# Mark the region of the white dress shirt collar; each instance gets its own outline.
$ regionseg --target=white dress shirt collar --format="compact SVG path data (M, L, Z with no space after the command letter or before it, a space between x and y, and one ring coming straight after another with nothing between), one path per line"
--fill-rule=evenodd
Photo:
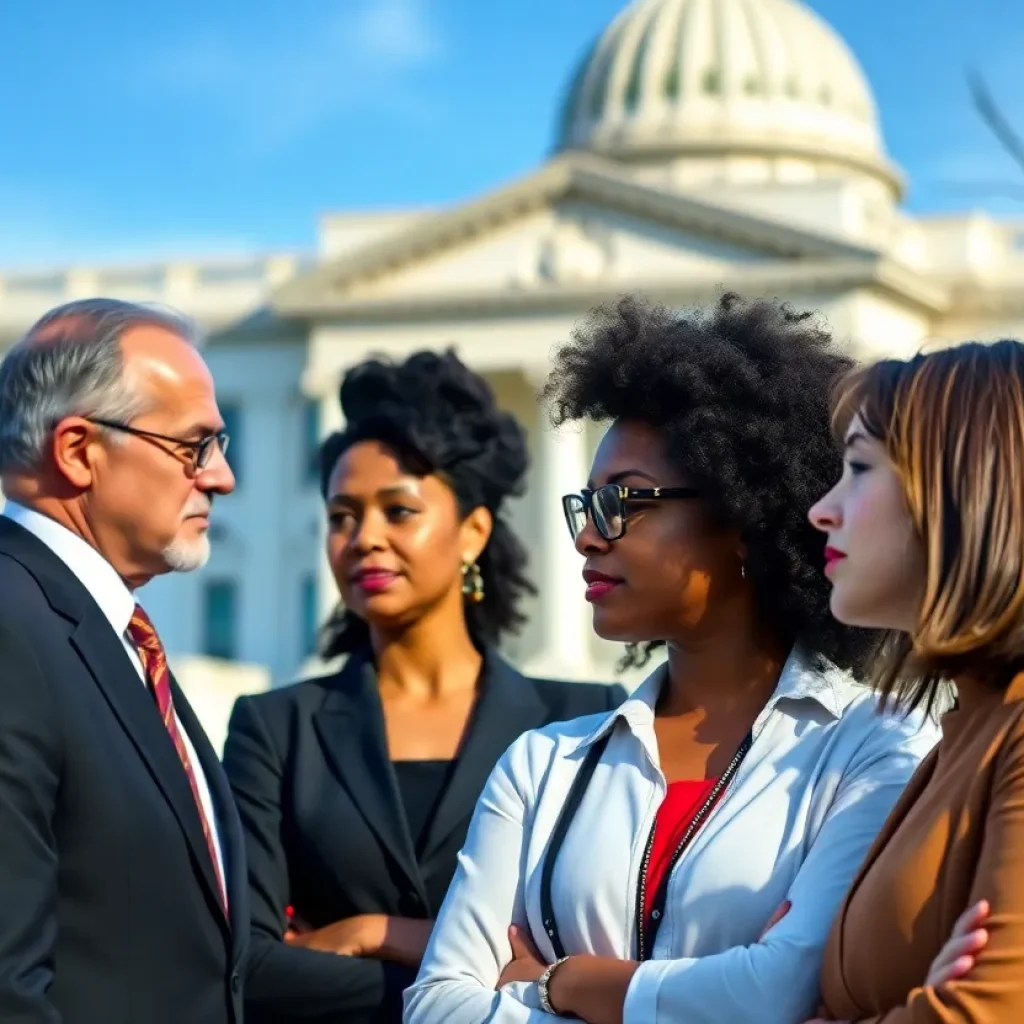
M796 644L785 662L776 689L753 725L753 733L755 738L766 720L777 707L784 712L786 707L782 702L798 702L809 700L819 704L833 719L839 719L852 701L866 690L851 675L821 657L812 657ZM667 663L656 668L628 699L599 724L597 728L579 740L574 748L581 750L594 744L615 727L616 722L621 719L647 750L656 765L658 760L652 745L656 703L667 678Z
M50 548L75 575L92 596L118 636L124 637L134 613L136 602L132 592L110 563L91 545L66 527L45 515L8 500L3 515L30 532Z

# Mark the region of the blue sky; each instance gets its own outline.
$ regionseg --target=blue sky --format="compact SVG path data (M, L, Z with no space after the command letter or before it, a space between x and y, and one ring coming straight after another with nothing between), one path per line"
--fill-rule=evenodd
M626 0L179 0L161 4L115 0L5 0L0 17L0 265L42 265L91 260L116 261L313 246L318 216L326 210L451 203L487 190L536 166L550 146L556 111L569 71L585 47ZM1024 195L1009 199L977 184L1024 181L972 115L962 72L969 62L982 67L1024 133L1024 2L1007 0L812 0L812 5L841 32L861 61L876 92L889 150L911 179L910 208L932 210L982 206L1024 216Z

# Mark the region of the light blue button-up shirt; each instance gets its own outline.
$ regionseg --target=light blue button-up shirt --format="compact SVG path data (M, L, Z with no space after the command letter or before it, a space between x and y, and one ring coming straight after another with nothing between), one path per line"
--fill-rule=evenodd
M920 715L878 714L876 697L835 667L815 667L796 650L785 666L775 693L755 723L753 745L724 795L673 870L652 958L637 968L623 1009L626 1024L803 1024L816 1010L821 957L833 918L853 876L896 800L921 760L938 740L938 725ZM611 737L555 864L552 892L561 939L567 951L629 960L635 958L637 887L645 846L667 786L659 764L653 709L664 680L663 666L614 712L532 730L515 742L496 766L480 800L415 985L406 992L405 1024L543 1024L554 1019L539 1009L535 984L516 983L494 991L501 972L512 956L506 933L511 923L528 930L543 956L555 959L541 922L540 876L547 845L587 748L611 730ZM762 938L766 924L785 899L793 904L788 914Z

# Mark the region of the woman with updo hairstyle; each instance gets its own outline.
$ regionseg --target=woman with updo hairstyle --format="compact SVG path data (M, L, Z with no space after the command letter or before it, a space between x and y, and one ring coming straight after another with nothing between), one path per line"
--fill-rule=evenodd
M906 717L880 713L878 700L857 680L878 639L831 618L822 539L806 520L809 507L840 473L841 457L830 429L831 386L852 366L818 318L779 303L726 296L711 308L676 312L631 298L594 312L557 354L545 393L557 422L590 420L609 424L586 481L567 482L563 508L599 636L626 644L625 658L642 664L657 646L667 646L667 658L616 711L529 731L514 743L491 774L415 985L406 994L406 1024L539 1024L554 1015L604 1024L802 1024L818 1008L818 974L831 920L868 848L938 730L921 712Z
M346 428L323 442L320 477L329 523L327 554L342 602L325 631L324 655L346 657L340 672L237 701L223 755L244 828L249 866L252 925L246 996L247 1022L398 1022L402 990L412 981L462 846L476 799L499 756L524 730L614 707L625 696L618 687L525 678L499 655L497 645L524 622L521 600L533 590L526 576L527 553L505 518L507 500L523 491L528 462L524 432L514 418L497 407L489 386L450 353L419 352L400 364L372 359L348 371L340 389Z

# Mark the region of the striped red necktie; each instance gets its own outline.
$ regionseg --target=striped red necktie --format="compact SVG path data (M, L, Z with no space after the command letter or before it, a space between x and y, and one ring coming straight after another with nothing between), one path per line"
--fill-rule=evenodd
M203 809L195 774L177 722L172 700L171 681L165 650L150 619L140 606L136 605L128 630L129 635L137 648L150 686L156 701L163 723L171 738L190 785L218 884L223 906L227 911L227 899L224 881L220 868L209 823Z

